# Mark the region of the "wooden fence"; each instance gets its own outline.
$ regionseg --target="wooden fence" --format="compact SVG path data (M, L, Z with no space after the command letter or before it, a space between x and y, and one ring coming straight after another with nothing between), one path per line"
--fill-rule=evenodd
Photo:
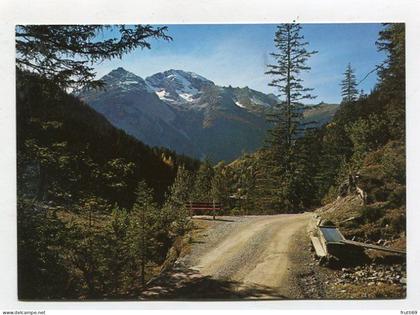
M218 202L192 202L192 201L186 204L186 205L190 211L190 215L192 216L198 214L206 214L204 213L211 214L215 220L215 216L223 210L222 204Z

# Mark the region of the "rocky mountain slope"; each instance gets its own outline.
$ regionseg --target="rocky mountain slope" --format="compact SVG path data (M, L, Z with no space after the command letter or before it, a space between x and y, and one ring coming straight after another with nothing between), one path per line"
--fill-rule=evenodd
M104 90L83 90L75 94L96 110L101 113L115 126L123 130L149 145L166 147L180 153L199 158L206 157L214 161L224 160L229 161L234 159L244 152L253 152L263 144L266 131L269 127L266 118L267 112L272 111L279 99L273 94L266 94L247 88L220 87L213 82L197 74L180 70L170 70L155 74L144 79L122 68L118 68L103 77L106 86ZM321 124L327 122L337 109L337 105L321 104L316 107L305 107L305 119L313 121L315 117Z

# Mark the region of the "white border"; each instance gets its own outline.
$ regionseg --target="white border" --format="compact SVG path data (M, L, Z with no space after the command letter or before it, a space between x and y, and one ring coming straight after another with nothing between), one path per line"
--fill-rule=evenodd
M418 86L420 85L420 24L418 16L420 12L420 2L413 0L356 0L352 1L322 0L311 1L307 0L280 1L270 0L183 0L120 1L112 0L68 0L64 1L44 0L1 0L0 5L0 96L0 149L0 195L0 310L73 309L177 309L181 308L190 309L284 309L356 309L360 310L383 309L407 310L420 309L420 277L416 271L420 264L420 258L418 224L420 220L418 201L420 174L417 123L420 116L420 95ZM15 170L15 138L14 25L18 24L151 23L159 24L252 23L270 23L289 22L294 20L302 23L339 22L343 23L360 22L406 22L407 39L407 146L408 270L408 298L403 300L343 301L285 301L255 302L126 302L50 303L18 302L16 292L16 271Z

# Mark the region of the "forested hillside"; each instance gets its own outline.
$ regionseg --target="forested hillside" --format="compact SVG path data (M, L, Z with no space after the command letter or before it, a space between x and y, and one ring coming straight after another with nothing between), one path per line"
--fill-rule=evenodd
M261 195L269 196L272 191L272 198L265 198L270 202L280 204L278 212L285 211L284 203L290 203L289 211L301 211L333 200L338 196L341 184L347 180L350 175L359 175L360 186L369 181L366 177L373 176L370 183L365 189L378 189L373 192L367 191L368 200L386 200L398 191L402 194L398 198L400 204L404 203L405 171L405 117L404 26L399 24L385 25L384 30L379 34L378 49L386 51L388 60L379 66L379 82L373 91L368 95L358 92L355 77L349 83L344 75L342 85L353 85L354 89L350 90L350 98L347 97L347 90L343 87L343 102L330 123L319 129L307 130L304 135L294 138L289 152L285 152L289 157L289 174L286 180L280 180L284 173L279 173L277 178L272 177L272 169L282 165L271 156L284 147L278 146L282 134L275 134L263 149L253 154L244 156L226 167L228 172L236 172L237 180L227 177L234 181L234 185L227 184L227 187L234 187L231 193L245 194L242 203L255 210L255 203L262 204ZM261 211L270 213L277 212L273 207L262 206ZM279 192L284 190L284 198ZM305 121L301 117L300 124ZM276 187L270 186L274 182Z
M288 151L283 151L282 157L288 156L288 162L278 160L275 155L278 150L284 150L284 146L276 147L279 142L271 142L263 149L251 155L246 155L228 165L220 165L215 168L219 178L226 178L225 186L218 181L218 191L229 190L232 213L251 214L265 214L300 212L326 205L322 217L331 223L338 224L349 238L355 237L365 241L378 241L391 240L398 243L396 247L405 248L405 225L406 219L405 196L406 192L405 159L405 60L404 24L386 24L378 37L377 48L387 53L387 58L384 63L377 66L379 81L375 88L367 95L358 91L354 70L348 65L341 82L343 101L333 120L320 129L307 131L304 136L295 138ZM341 202L328 204L338 199L353 195L359 198L345 199Z
M112 126L107 120L76 98L64 92L51 82L42 80L38 76L17 72L17 134L19 215L32 215L19 217L21 230L36 228L57 228L56 233L65 233L66 218L71 215L71 220L82 220L86 216L94 216L101 226L109 221L113 210L119 207L131 209L137 198L136 191L138 183L142 181L154 190L150 190L150 198L162 204L170 186L174 181L177 169L181 166L194 171L199 165L199 161L178 155L166 149L151 148ZM29 265L23 264L20 276L36 276ZM54 238L43 240L43 236L36 233L26 235L34 241L54 242ZM41 213L57 216L49 224L46 218L36 216ZM40 278L36 286L43 286ZM64 224L60 229L53 224ZM29 255L24 250L22 256ZM22 236L21 241L25 241L26 237ZM63 279L56 278L60 283Z
M178 172L196 171L201 162L162 148L151 148L113 126L101 115L73 96L69 95L64 89L79 84L101 84L90 80L72 81L77 74L89 77L89 69L78 63L63 59L66 52L71 55L80 48L80 57L100 58L105 50L125 52L126 46L122 43L90 43L102 26L82 27L18 26L17 37L24 36L24 40L18 40L16 95L17 128L18 236L18 275L19 299L60 299L133 297L150 275L155 273L153 268L164 260L167 251L177 237L185 232L185 214L181 208L174 208L176 193L172 187ZM142 45L146 36L163 36L163 30L140 26L128 30L123 26L120 31L131 37L127 46ZM38 40L47 35L61 42L59 46ZM72 38L81 38L80 44L65 43ZM35 71L25 70L36 60ZM52 54L59 51L61 55L55 59ZM48 58L56 60L58 64L52 64ZM85 51L81 46L86 44L89 48ZM68 69L60 69L60 62Z
M106 199L112 203L116 202L122 206L131 206L135 200L133 192L139 180L143 179L154 189L157 199L162 200L168 186L172 183L179 165L183 165L190 169L198 168L199 162L162 148L151 148L112 126L105 118L77 99L60 90L58 87L35 76L18 72L17 85L17 101L19 186L20 191L29 196L35 196L40 200L52 200L65 203L80 199L90 194Z

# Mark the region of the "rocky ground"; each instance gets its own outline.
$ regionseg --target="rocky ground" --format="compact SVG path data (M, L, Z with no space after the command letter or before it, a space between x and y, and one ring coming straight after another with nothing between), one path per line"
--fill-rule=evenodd
M296 240L290 252L292 253L290 257L291 265L295 267L291 269L289 284L290 283L297 299L326 299L326 292L327 288L326 283L329 279L330 271L325 267L320 266L314 257L310 240L306 230L295 235Z
M366 250L364 260L359 262L356 260L347 265L345 261L339 263L334 269L330 269L328 279L326 283L326 297L331 298L352 298L356 299L375 298L389 298L400 299L406 297L406 262L405 257L374 250ZM398 225L386 216L396 215L399 219L400 211L394 210L382 210L376 218L375 209L371 204L370 208L366 207L358 195L350 195L339 199L315 211L320 221L329 222L339 227L344 236L348 239L370 244L378 245L400 250L405 250L406 246L405 235L405 229L397 229Z
M327 283L332 298L345 298L360 299L383 298L400 299L406 297L406 268L405 264L400 264L388 265L371 263L367 265L348 268L343 268L337 271L334 271L333 276Z
M379 263L367 263L363 265L348 267L335 267L335 269L328 267L320 266L312 251L310 244L301 251L297 252L291 257L293 262L301 268L294 270L291 276L295 279L291 281L295 286L296 292L299 292L299 298L310 299L366 299L385 298L398 299L405 298L407 282L406 269L406 264L397 257L392 261L386 260ZM303 241L306 238L301 236Z

